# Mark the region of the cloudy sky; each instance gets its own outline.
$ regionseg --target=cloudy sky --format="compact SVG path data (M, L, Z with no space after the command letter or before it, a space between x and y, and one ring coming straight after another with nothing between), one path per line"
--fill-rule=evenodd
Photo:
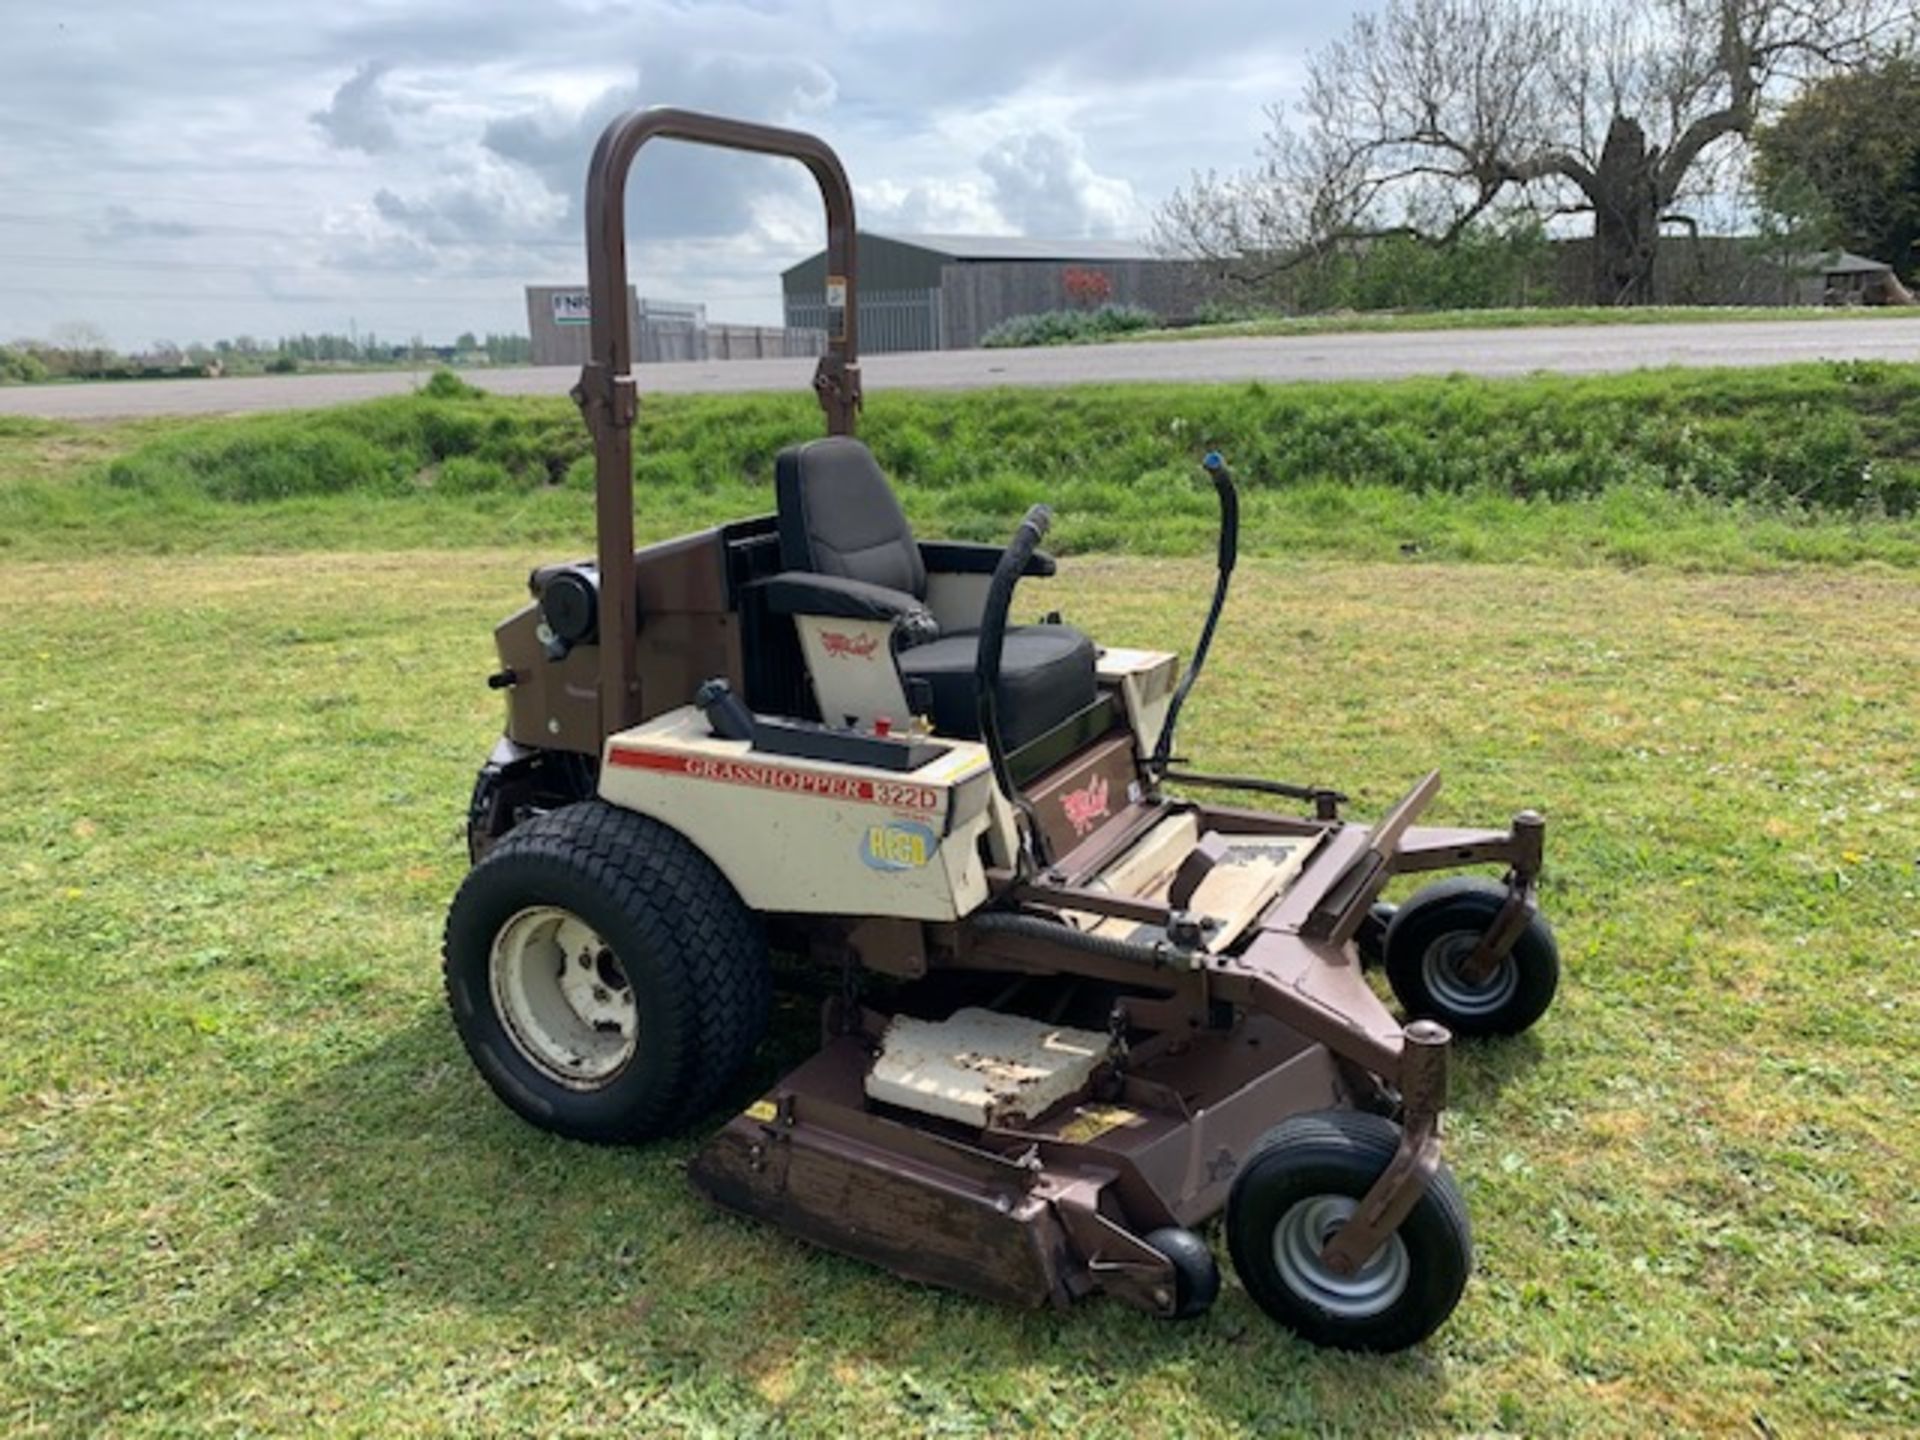
M1356 0L1305 6L1265 0L968 0L525 0L521 3L336 0L296 7L265 0L2 0L9 26L0 57L0 338L48 334L63 324L91 323L122 346L323 329L445 340L462 330L525 330L522 284L581 279L578 203L591 142L610 115L637 104L672 103L813 129L838 147L852 174L862 225L878 230L1121 236L1145 234L1154 205L1195 167L1233 167L1251 159L1264 105L1294 92L1302 53L1342 27ZM778 272L823 243L818 208L798 167L659 144L641 155L633 189L637 281L647 296L705 301L714 319L778 322Z

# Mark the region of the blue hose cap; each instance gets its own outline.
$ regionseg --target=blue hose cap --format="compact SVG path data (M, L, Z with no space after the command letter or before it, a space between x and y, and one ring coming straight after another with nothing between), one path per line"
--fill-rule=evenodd
M1210 451L1203 457L1202 464L1208 471L1216 471L1224 468L1225 462L1220 453L1216 451Z

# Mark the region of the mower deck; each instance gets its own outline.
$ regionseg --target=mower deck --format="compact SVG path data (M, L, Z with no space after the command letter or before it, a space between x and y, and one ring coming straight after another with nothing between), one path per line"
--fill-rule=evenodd
M1141 1238L1163 1226L1196 1224L1221 1209L1241 1155L1283 1115L1342 1104L1350 1097L1327 1050L1258 1015L1228 1033L1208 1033L1155 1051L1021 1124L970 1126L869 1100L867 1079L890 1019L865 1010L853 1031L830 1036L821 1050L730 1121L695 1157L689 1170L696 1185L717 1203L909 1278L1016 1305L1057 1305L1102 1292L1158 1313L1171 1313L1176 1300L1167 1261Z

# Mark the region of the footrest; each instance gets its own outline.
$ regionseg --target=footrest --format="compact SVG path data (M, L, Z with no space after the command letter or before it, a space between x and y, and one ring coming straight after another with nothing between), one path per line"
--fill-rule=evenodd
M881 1051L865 1077L865 1094L875 1101L983 1128L1013 1120L1032 1118L1087 1085L1108 1050L1109 1038L1101 1033L1059 1026L970 1006L939 1022L895 1016L883 1034Z

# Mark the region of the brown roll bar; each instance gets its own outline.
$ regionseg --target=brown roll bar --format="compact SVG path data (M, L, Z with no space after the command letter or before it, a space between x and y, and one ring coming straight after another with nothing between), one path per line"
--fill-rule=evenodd
M829 298L836 279L844 282L843 304L828 309L828 350L818 363L813 383L831 434L852 434L861 400L857 347L855 211L850 185L840 160L826 143L810 134L667 107L630 111L608 124L590 161L585 210L590 306L590 355L573 392L593 438L595 452L597 549L599 577L600 711L602 737L638 723L637 612L634 553L632 430L637 413L628 289L625 201L627 176L638 151L649 139L660 138L797 159L812 173L820 189L827 215Z

